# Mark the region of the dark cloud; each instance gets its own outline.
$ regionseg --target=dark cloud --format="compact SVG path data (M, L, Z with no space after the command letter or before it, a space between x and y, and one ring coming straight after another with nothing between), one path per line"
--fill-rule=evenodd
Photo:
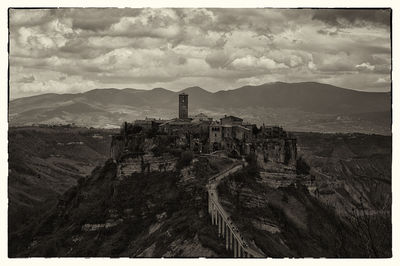
M54 19L54 10L52 9L24 9L10 8L9 10L10 28L14 28L22 26L26 27L33 26L41 25Z
M230 57L221 49L220 50L216 50L207 55L207 56L205 59L206 62L213 68L218 68L222 67L227 66L230 61Z
M109 8L82 8L84 9L71 10L67 10L65 14L72 18L72 24L74 29L79 29L93 31L97 32L108 29L112 24L117 23L120 19L123 10L119 9ZM139 10L135 9L132 9L132 15L139 13Z
M35 81L35 77L32 75L28 76L25 76L19 79L18 82L23 83L33 83L31 82Z
M149 84L154 83L155 79L158 82L172 82L180 78L181 77L173 76L160 76L156 74L149 73L148 75L142 76L134 76L120 75L116 74L111 76L108 76L98 75L97 78L100 82L111 84L109 83L119 84L136 83Z
M391 9L319 9L315 10L312 19L321 21L329 25L338 27L345 28L353 26L359 26L361 27L371 25L383 27L388 28L390 21Z
M59 53L57 53L58 56L67 58L88 59L95 58L112 50L111 48L103 47L105 48L99 47L94 47L89 44L85 39L81 38L77 38L75 39L69 40L59 49Z

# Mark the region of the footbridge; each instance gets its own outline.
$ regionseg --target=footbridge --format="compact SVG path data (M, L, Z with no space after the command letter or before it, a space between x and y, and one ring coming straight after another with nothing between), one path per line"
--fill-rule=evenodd
M243 258L260 257L264 258L265 255L251 247L249 245L245 240L239 231L237 226L233 222L228 214L224 209L220 203L218 196L217 189L216 189L220 181L225 177L241 169L244 165L244 163L239 163L234 165L234 166L215 176L210 179L210 183L207 185L208 191L208 211L211 217L212 224L218 226L218 236L225 239L225 245L227 250L232 251L235 258Z

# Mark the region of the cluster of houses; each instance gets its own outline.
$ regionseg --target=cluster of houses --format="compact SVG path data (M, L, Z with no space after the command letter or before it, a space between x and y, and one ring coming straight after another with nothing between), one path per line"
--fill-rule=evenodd
M133 158L141 158L159 156L163 155L167 157L176 150L189 150L195 153L205 154L223 150L227 155L238 158L252 153L256 154L260 166L276 163L283 164L289 167L296 167L296 139L292 138L290 134L278 126L264 126L258 127L254 124L244 122L241 118L229 115L216 120L201 113L189 118L188 111L188 94L179 94L179 118L168 120L147 118L129 123L125 122L121 127L120 134L113 136L111 148L111 157L117 161L128 157Z

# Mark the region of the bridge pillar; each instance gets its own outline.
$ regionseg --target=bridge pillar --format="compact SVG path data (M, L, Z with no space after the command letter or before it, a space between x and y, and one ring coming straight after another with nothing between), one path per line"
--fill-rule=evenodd
M211 202L210 212L211 216L212 225L214 225L214 214L213 207L213 203Z
M212 207L212 203L210 201L209 210L209 214L211 217L211 222L213 223Z
M210 193L208 193L208 212L210 215L211 211L211 202Z
M216 220L216 216L215 209L212 210L213 219L213 223L215 226L217 221ZM214 206L213 207L214 209Z
M235 238L233 238L233 250L234 258L237 258L237 243Z
M243 254L241 245L239 243L238 248L238 257L241 258L243 257Z
M219 213L217 213L218 221L218 236L221 237L222 229L222 224L221 217Z
M237 253L236 257L239 258L240 258L240 244L238 240L236 240L236 255Z
M229 232L230 237L229 238L229 246L230 250L233 250L233 234L231 230Z
M222 236L224 239L225 235L225 227L226 225L224 220L222 216L221 215L222 225Z
M218 224L217 223L217 219L215 205L213 202L213 212L212 210L214 219L214 225Z
M229 236L230 234L229 229L226 225L225 235L226 249L227 250L229 250Z

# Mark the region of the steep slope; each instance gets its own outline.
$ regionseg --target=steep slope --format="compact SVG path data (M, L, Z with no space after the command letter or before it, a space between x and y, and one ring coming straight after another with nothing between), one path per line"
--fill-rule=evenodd
M108 157L110 141L110 132L105 130L93 130L82 128L55 127L53 128L23 127L24 128L10 128L8 137L9 169L8 184L9 212L9 232L13 232L26 222L26 217L35 213L40 206L56 201L57 197L76 184L78 179L90 173L95 166L103 163Z
M275 180L273 173L266 173L270 180L269 184L261 181L266 176L258 176L246 169L224 180L218 188L222 202L233 218L242 234L260 248L269 257L391 257L391 226L391 137L356 134L336 134L297 133L299 147L299 153L311 168L308 176L299 176L294 180Z
M316 182L320 188L320 199L326 203L335 207L338 213L343 213L346 209L350 209L354 205L362 202L365 207L372 210L386 210L390 209L392 199L391 196L391 189L392 143L391 137L375 135L353 134L341 134L295 133L298 140L299 153L308 163L312 168L312 174L316 177Z
M121 180L116 177L116 164L108 160L103 167L96 168L90 176L80 179L77 186L70 189L50 208L39 217L33 217L26 226L17 232L9 235L9 256L14 257L39 256L86 257L90 256L155 257L205 257L228 256L224 248L224 244L218 240L216 230L210 223L207 214L207 202L205 186L209 176L221 170L224 165L230 163L224 159L218 159L212 163L205 159L200 159L188 169L182 171L164 172L155 172L143 174L136 174Z

